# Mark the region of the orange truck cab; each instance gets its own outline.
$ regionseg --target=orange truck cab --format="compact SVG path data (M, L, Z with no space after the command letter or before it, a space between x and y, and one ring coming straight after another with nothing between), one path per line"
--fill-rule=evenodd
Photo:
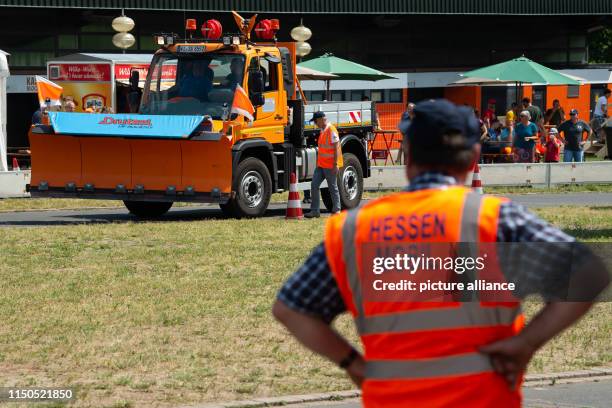
M373 129L373 104L369 102L339 102L308 104L296 91L299 87L295 64L295 43L277 43L275 36L279 21L261 20L255 30L266 41L255 43L250 38L256 16L246 21L234 12L241 34L223 34L217 20L208 20L201 26L204 38L179 40L175 34L158 34L155 39L160 46L149 67L138 114L112 114L49 112L50 124L33 126L29 134L32 156L32 178L29 190L33 196L86 198L123 200L127 208L137 216L160 216L178 201L218 203L226 214L238 217L263 215L270 201L271 194L288 190L291 172L296 174L300 183L311 180L316 163L316 140L319 131L308 121L315 110L323 110L340 133L344 164L338 176L343 209L359 204L363 190L363 179L370 175L367 141ZM255 109L252 121L232 109L236 94L241 91L247 95ZM323 191L323 203L331 210L330 194ZM187 29L192 29L196 22L189 19Z

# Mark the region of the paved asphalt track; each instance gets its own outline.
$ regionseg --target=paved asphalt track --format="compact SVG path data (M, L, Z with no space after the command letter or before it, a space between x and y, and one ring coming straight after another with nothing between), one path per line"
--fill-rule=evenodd
M560 384L552 386L525 387L523 390L524 394L524 408L608 408L612 399L612 380L609 379L604 381L594 381ZM352 399L339 402L327 402L292 405L290 407L299 408L357 408L362 407L358 399Z
M102 223L138 221L138 219L129 214L125 208L105 208L103 209L89 209L11 212L0 212L0 227L15 226L21 226L25 227L63 225L90 223ZM515 195L507 195L512 200L530 207L544 207L566 205L605 206L612 206L612 193L592 193L531 194ZM218 205L200 205L202 206L178 207L173 209L164 216L157 221L186 221L203 220L223 217ZM266 213L266 217L283 217L285 213L285 203L272 203Z

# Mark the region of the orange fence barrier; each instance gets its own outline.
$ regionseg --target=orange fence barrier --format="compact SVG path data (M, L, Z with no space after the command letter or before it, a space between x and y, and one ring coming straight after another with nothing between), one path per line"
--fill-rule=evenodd
M402 113L405 111L405 105L402 103L376 103L376 109L380 128L384 130L397 130L398 124L400 121ZM391 149L399 149L401 146L402 135L398 132L392 135L392 141L390 145ZM373 144L372 149L379 150L385 150L386 146L384 140L381 138L377 138Z

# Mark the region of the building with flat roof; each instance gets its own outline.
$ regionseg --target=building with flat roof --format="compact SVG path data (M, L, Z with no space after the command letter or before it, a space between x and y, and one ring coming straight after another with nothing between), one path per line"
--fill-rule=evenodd
M21 124L36 107L32 84L32 74L45 74L46 61L55 57L76 53L115 53L120 51L113 46L111 20L121 14L121 9L135 21L134 35L137 43L127 52L152 54L156 48L152 34L159 32L175 32L183 36L185 18L196 18L199 24L210 18L219 19L226 31L235 31L235 24L229 12L233 9L247 16L256 12L263 18L279 18L281 27L277 38L288 41L290 30L302 21L314 33L311 39L312 53L306 58L315 57L327 52L391 73L398 73L399 81L382 84L350 84L332 83L333 98L342 100L360 98L365 94L384 103L397 103L444 95L442 79L460 72L524 55L551 68L562 69L598 68L588 66L589 50L587 38L590 34L610 26L612 21L612 0L548 0L518 1L496 0L417 0L389 1L354 0L350 1L330 0L315 1L307 0L179 0L13 0L0 2L2 21L0 48L10 53L9 62L12 75L9 81L9 142L24 130ZM319 85L314 82L305 86L307 96L315 99L321 98ZM476 100L499 90L473 93L471 100ZM542 95L542 104L546 106L546 95ZM499 98L510 98L507 93Z

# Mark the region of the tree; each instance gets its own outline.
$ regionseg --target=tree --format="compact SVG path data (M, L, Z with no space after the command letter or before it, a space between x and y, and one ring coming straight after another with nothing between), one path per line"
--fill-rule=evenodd
M588 39L589 63L612 63L612 28L607 27L589 34Z

